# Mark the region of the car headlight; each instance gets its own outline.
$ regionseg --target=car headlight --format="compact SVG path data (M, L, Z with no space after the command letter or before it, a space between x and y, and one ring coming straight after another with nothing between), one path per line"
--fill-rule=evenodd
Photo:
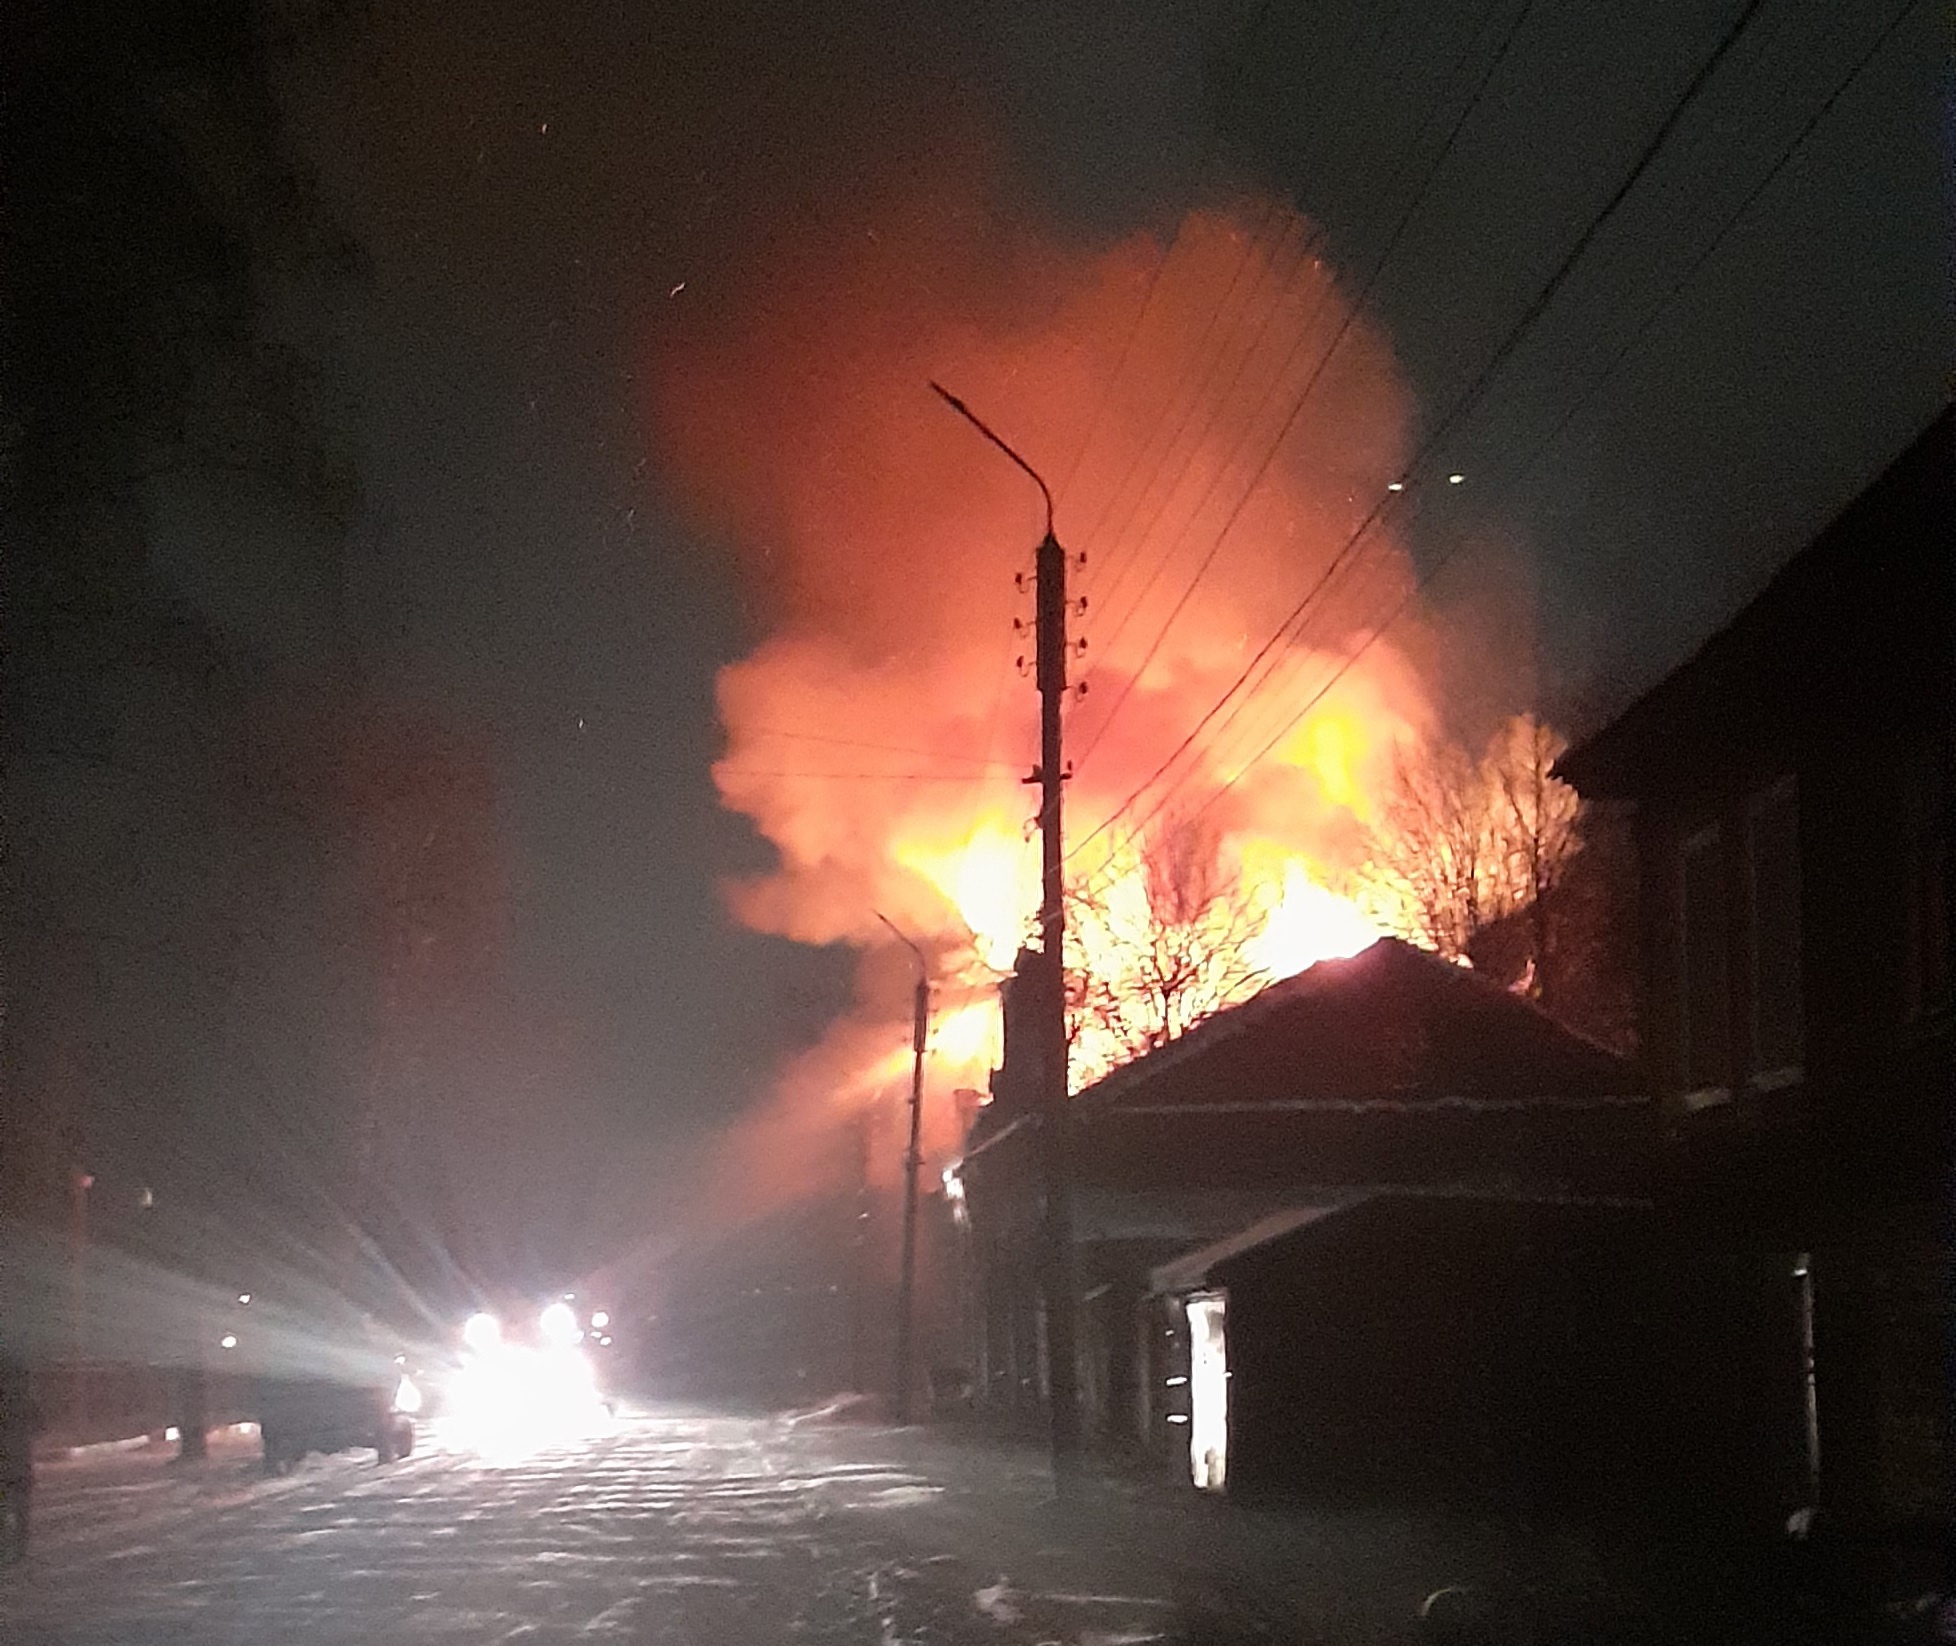
M420 1412L424 1400L418 1387L408 1376L404 1375L399 1379L393 1400L393 1409L397 1412L410 1415Z

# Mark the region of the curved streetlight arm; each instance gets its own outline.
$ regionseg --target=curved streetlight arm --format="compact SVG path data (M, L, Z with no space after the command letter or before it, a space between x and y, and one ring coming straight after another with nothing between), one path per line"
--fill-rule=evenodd
M951 408L974 426L980 433L1034 480L1042 495L1046 512L1046 535L1050 538L1054 533L1054 501L1048 485L1032 465L972 411L964 401L932 379L929 385Z
M872 910L878 920L882 922L900 942L910 949L918 964L920 980L928 980L928 961L920 946L880 911Z

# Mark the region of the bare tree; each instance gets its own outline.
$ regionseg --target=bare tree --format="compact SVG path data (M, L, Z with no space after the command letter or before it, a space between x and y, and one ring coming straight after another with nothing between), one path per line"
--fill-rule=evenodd
M1530 937L1530 993L1546 1003L1550 980L1551 895L1582 843L1579 827L1583 803L1572 788L1553 777L1553 766L1567 742L1531 716L1512 719L1495 738L1484 764L1505 808L1504 829L1509 859L1509 878L1528 913Z
M1141 1055L1176 1038L1219 1009L1250 997L1270 979L1250 958L1250 945L1266 924L1264 900L1247 890L1226 859L1219 833L1191 819L1176 816L1151 831L1141 850L1141 875L1105 891L1075 891L1071 921L1075 947L1068 999L1074 1039L1086 1064L1113 1064Z
M1580 800L1551 770L1564 744L1556 733L1525 715L1503 725L1478 757L1457 742L1395 754L1393 778L1379 821L1368 832L1367 860L1358 877L1362 890L1389 926L1452 959L1465 956L1477 934L1525 910L1530 912L1530 991L1536 993L1547 944L1548 897L1580 845Z

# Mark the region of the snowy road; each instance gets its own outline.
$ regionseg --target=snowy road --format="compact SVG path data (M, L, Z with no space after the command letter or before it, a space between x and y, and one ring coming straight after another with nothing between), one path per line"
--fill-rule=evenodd
M1055 1510L1034 1468L883 1431L755 1419L638 1412L586 1441L494 1466L434 1445L385 1470L358 1454L317 1460L284 1479L261 1479L246 1443L233 1442L196 1469L176 1469L150 1453L120 1454L49 1466L42 1474L36 1549L26 1567L0 1574L0 1639L13 1646L152 1646L156 1643L623 1642L756 1646L775 1641L1105 1646L1118 1642L1265 1639L1227 1625L1213 1600L1191 1610L1171 1592L1173 1575L1142 1550L1101 1550L1067 1513Z

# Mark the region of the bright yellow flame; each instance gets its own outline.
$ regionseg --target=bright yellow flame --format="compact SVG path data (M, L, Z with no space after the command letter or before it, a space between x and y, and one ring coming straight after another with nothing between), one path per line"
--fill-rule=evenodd
M1284 864L1281 893L1262 932L1248 945L1251 961L1273 979L1290 976L1322 960L1356 955L1384 935L1376 924L1351 900L1331 892L1314 881L1303 862L1293 859Z
M931 1047L940 1056L962 1069L988 1069L995 1066L1001 1049L1001 1034L998 1005L994 997L961 1007L947 1014L932 1027Z
M1372 750L1372 738L1356 713L1324 704L1307 717L1281 748L1278 756L1284 763L1310 772L1316 779L1326 799L1363 817L1367 799L1360 774Z
M997 972L1010 968L1026 930L1028 912L1037 905L1037 853L1018 831L989 818L978 825L964 841L947 848L915 840L898 841L894 853L901 864L924 878L955 907L971 935L980 961Z

